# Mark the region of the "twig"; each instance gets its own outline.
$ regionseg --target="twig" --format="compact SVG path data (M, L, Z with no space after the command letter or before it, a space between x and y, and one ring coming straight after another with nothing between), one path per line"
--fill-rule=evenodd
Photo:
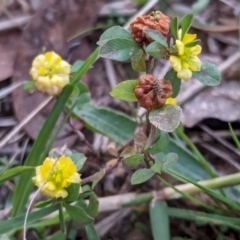
M240 154L239 150L234 147L226 141L219 136L216 136L215 132L213 131L205 125L201 124L200 125L199 127L204 131L207 133L213 138L224 146L226 147L233 152L238 156L240 156ZM239 167L238 170L240 170ZM240 165L239 166L240 168Z
M14 28L19 27L25 24L30 20L32 16L26 15L24 16L20 16L16 17L13 19L4 20L0 22L0 31L8 30Z
M104 171L104 175L112 173L113 170L116 169L121 161L121 158L119 157L117 162L113 165L109 167L104 168L103 171ZM94 181L94 180L98 175L99 172L96 172L96 173L83 179L82 178L81 184L83 185L90 182Z

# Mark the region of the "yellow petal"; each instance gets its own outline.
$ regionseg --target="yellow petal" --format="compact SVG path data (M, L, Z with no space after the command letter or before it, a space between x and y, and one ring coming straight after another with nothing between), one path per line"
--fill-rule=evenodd
M175 71L177 72L181 70L182 68L181 63L181 59L179 57L172 55L171 55L169 59L170 63Z
M189 69L184 69L186 68L183 69L177 73L178 78L185 80L183 81L188 81L192 76L192 71Z
M180 55L180 56L184 54L184 47L185 49L183 42L179 40L176 40L176 46L178 50L178 55Z
M193 56L190 60L189 58L189 68L193 71L200 71L201 69L202 63L200 59L196 56L194 58Z
M191 48L191 50L192 54L197 55L199 55L201 53L202 49L203 48L199 45L197 45Z
M173 98L171 97L167 99L165 104L167 104L176 105L177 103L176 98Z
M186 44L194 40L195 38L196 40L197 35L195 34L185 34L185 36L184 36L182 41L183 41L184 44Z
M63 198L66 198L68 196L68 192L66 190L62 189L62 190L57 191L55 195L56 198L61 198L59 197Z

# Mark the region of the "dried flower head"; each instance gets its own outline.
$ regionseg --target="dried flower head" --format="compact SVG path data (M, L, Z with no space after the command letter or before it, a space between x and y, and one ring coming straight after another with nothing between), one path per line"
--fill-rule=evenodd
M51 158L47 157L41 166L36 167L36 176L32 178L35 185L41 189L42 194L54 198L61 198L59 197L65 198L69 195L66 189L71 183L80 183L81 181L80 174L77 173L77 168L73 161L69 157L62 155L59 159Z
M139 101L140 106L148 110L157 109L162 107L165 103L167 99L167 98L171 97L173 92L172 88L172 84L167 80L163 79L159 80L155 79L153 75L149 74L145 74L140 77L139 83L137 87L135 88L134 92L136 97Z
M65 61L57 54L54 52L46 52L45 54L41 54L35 57L32 63L32 66L30 71L30 75L31 75L33 80L36 82L35 85L38 90L44 93L45 92L52 96L57 96L61 93L63 88L69 83L70 67L70 65Z
M143 41L146 45L153 41L147 34L142 31L145 29L151 29L159 31L166 39L168 34L170 25L170 18L162 13L161 11L154 11L147 15L138 16L134 21L130 23L132 36L135 41L139 43L143 43Z

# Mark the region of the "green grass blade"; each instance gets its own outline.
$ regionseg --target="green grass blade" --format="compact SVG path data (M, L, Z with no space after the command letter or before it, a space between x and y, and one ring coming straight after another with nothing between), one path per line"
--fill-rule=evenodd
M239 150L240 152L240 141L237 137L230 123L229 122L229 127L231 134L232 137L235 143L235 144Z
M159 200L157 200L153 199L150 204L149 208L150 217L152 232L154 240L170 240L170 230L169 223L168 208L166 203Z
M33 167L25 166L20 166L7 170L6 170L0 174L0 184L17 176L24 172L31 170L33 170Z
M239 218L235 218L223 216L222 215L212 214L196 211L189 210L185 209L172 208L168 208L168 212L169 216L187 220L194 221L199 221L205 223L222 226L226 226L238 231L240 231L240 220Z
M191 183L199 188L208 195L214 198L215 199L219 200L227 205L232 208L238 210L240 210L240 204L230 199L229 198L217 193L210 189L205 187L190 179L177 174L169 171L174 177L174 175L176 176L184 181Z
M18 216L11 219L5 220L0 222L0 234L2 234L6 233L10 231L15 231L19 229L23 228L24 221L25 217L25 214ZM56 203L36 211L32 212L28 215L27 224L27 226L36 221L48 215L53 212L58 210L59 206L58 205L60 204Z
M173 185L169 183L159 176L157 177L167 186L173 189L181 195L187 199L198 205L199 205L209 210L209 211L218 212L219 212L219 210L211 206L196 198L187 193L180 190Z
M191 150L195 153L196 157L201 164L209 174L212 178L217 177L217 175L216 173L211 167L207 161L194 144L188 136L179 128L176 130L177 135L188 145Z
M35 166L40 165L44 158L43 154L46 144L57 121L61 113L66 102L70 96L74 86L68 85L64 90L60 97L58 99L54 107L50 113L41 130L32 148L32 149L25 162L24 165L31 166ZM33 188L33 184L31 180L32 176L33 176L33 172L29 173L24 173L21 175L13 195L13 205L12 216L16 216L23 212L24 207L27 202L28 197Z
M71 79L71 84L66 86L58 99L55 104L53 108L45 122L39 134L37 139L34 144L31 151L23 165L34 166L40 165L44 158L45 158L46 154L44 150L47 142L61 113L75 86L78 82L91 67L96 60L98 56L98 47L89 57ZM32 185L31 179L34 173L26 173L21 175L21 176L14 192L13 201L13 206L12 215L15 216L21 214L27 201L29 195L33 188L33 183Z
M85 225L86 232L87 234L88 240L101 240L95 228L93 223L91 224Z

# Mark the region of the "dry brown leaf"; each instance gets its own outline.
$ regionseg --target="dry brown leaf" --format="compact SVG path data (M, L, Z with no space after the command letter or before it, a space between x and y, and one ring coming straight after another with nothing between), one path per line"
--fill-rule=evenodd
M230 122L236 121L240 119L240 85L239 81L230 81L226 82L222 82L219 86L208 88L198 94L192 99L185 103L183 107L182 122L186 127L192 127L201 121L207 118L215 118L223 121Z

